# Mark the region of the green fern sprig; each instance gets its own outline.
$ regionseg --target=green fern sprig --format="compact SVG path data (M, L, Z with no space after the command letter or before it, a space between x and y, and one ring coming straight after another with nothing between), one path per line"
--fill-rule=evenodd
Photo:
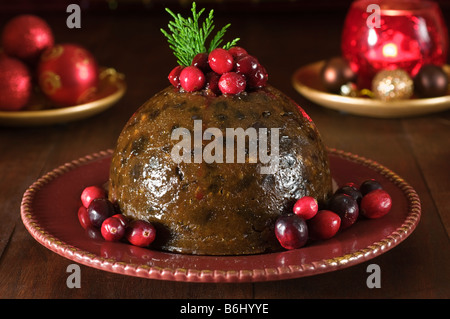
M167 38L169 45L178 61L178 64L185 66L189 66L192 62L193 58L199 53L210 52L218 47L223 41L223 37L230 24L228 24L218 31L211 41L209 47L206 49L206 41L214 29L213 18L213 10L210 11L208 16L200 26L199 20L202 14L205 10L204 8L197 12L195 2L193 2L191 10L193 16L186 19L179 14L175 14L166 7L166 11L173 17L173 21L169 21L168 28L170 33L163 29L160 30ZM236 43L241 39L237 38L223 45L223 49L228 49L236 45Z

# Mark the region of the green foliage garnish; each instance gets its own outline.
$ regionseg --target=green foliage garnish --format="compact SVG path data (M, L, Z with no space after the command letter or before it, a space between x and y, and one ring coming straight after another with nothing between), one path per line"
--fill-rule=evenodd
M213 18L213 10L210 11L208 16L200 26L199 19L205 9L201 9L197 14L196 9L196 5L194 1L191 8L192 14L192 18L184 18L179 14L175 14L170 10L166 8L166 11L175 19L169 22L168 28L171 33L170 34L162 28L161 31L168 39L169 46L178 60L178 64L185 66L191 65L193 58L199 53L210 52L218 47L222 43L224 35L230 24L228 24L218 31L211 41L208 48L206 46L206 40L213 30L214 29ZM228 49L236 45L239 40L239 37L223 45L223 49Z

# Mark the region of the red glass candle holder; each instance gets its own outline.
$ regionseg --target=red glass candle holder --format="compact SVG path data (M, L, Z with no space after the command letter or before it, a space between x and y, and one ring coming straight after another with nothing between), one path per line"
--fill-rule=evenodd
M358 86L368 88L375 74L381 70L402 68L414 77L423 65L428 64L442 65L446 62L448 46L448 35L446 26L439 7L435 2L424 0L358 0L353 2L347 14L342 35L341 47L343 56L349 61L353 70L358 76Z

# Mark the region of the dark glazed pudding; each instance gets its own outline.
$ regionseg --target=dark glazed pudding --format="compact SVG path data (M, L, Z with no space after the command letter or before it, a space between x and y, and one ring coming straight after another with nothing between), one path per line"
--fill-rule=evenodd
M274 232L277 217L292 214L295 201L304 196L312 196L321 204L333 193L327 151L314 124L307 114L290 99L272 86L267 85L268 75L263 65L243 48L235 45L239 38L219 47L228 24L220 30L207 46L206 38L214 30L212 9L202 25L198 20L204 9L197 13L195 1L192 5L192 18L186 19L166 9L174 19L169 25L169 32L162 30L179 62L169 74L168 79L172 85L153 96L133 115L120 134L111 164L109 186L109 198L128 219L146 221L155 226L156 236L150 247L166 251L202 255L233 255L254 254L284 250ZM240 130L241 134L227 134L231 131Z
M146 102L130 119L119 136L117 146L111 162L109 199L116 203L124 215L132 219L142 219L150 222L156 227L157 237L151 248L188 254L211 255L232 255L253 254L283 250L274 234L274 224L277 217L291 212L296 199L305 196L312 196L322 203L333 192L326 149L313 122L297 104L272 86L268 85L262 88L237 95L210 96L201 91L188 93L171 86L158 93ZM261 174L260 168L269 164L255 163L241 163L205 163L193 163L175 163L171 156L172 148L180 141L171 139L172 130L180 127L187 128L194 137L194 120L201 120L204 128L218 128L225 134L226 128L268 128L279 128L279 167L273 174ZM203 140L203 147L211 142Z

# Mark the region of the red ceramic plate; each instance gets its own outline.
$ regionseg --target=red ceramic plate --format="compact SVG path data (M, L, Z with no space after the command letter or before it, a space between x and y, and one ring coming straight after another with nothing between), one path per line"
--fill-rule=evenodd
M339 185L351 181L359 183L368 178L374 178L380 181L393 198L393 207L389 214L377 220L361 220L329 240L313 243L300 249L276 253L247 256L196 256L156 251L127 244L107 242L101 239L90 239L80 225L77 218L77 212L80 205L80 195L84 187L95 184L102 184L108 180L111 151L100 152L68 163L48 173L34 183L24 194L21 207L21 215L25 226L32 236L41 244L54 252L75 262L106 271L145 278L192 282L249 282L277 280L307 276L333 271L354 265L371 259L391 249L407 238L418 224L421 212L420 200L415 190L396 174L385 167L371 160L330 148L329 153L333 178Z

